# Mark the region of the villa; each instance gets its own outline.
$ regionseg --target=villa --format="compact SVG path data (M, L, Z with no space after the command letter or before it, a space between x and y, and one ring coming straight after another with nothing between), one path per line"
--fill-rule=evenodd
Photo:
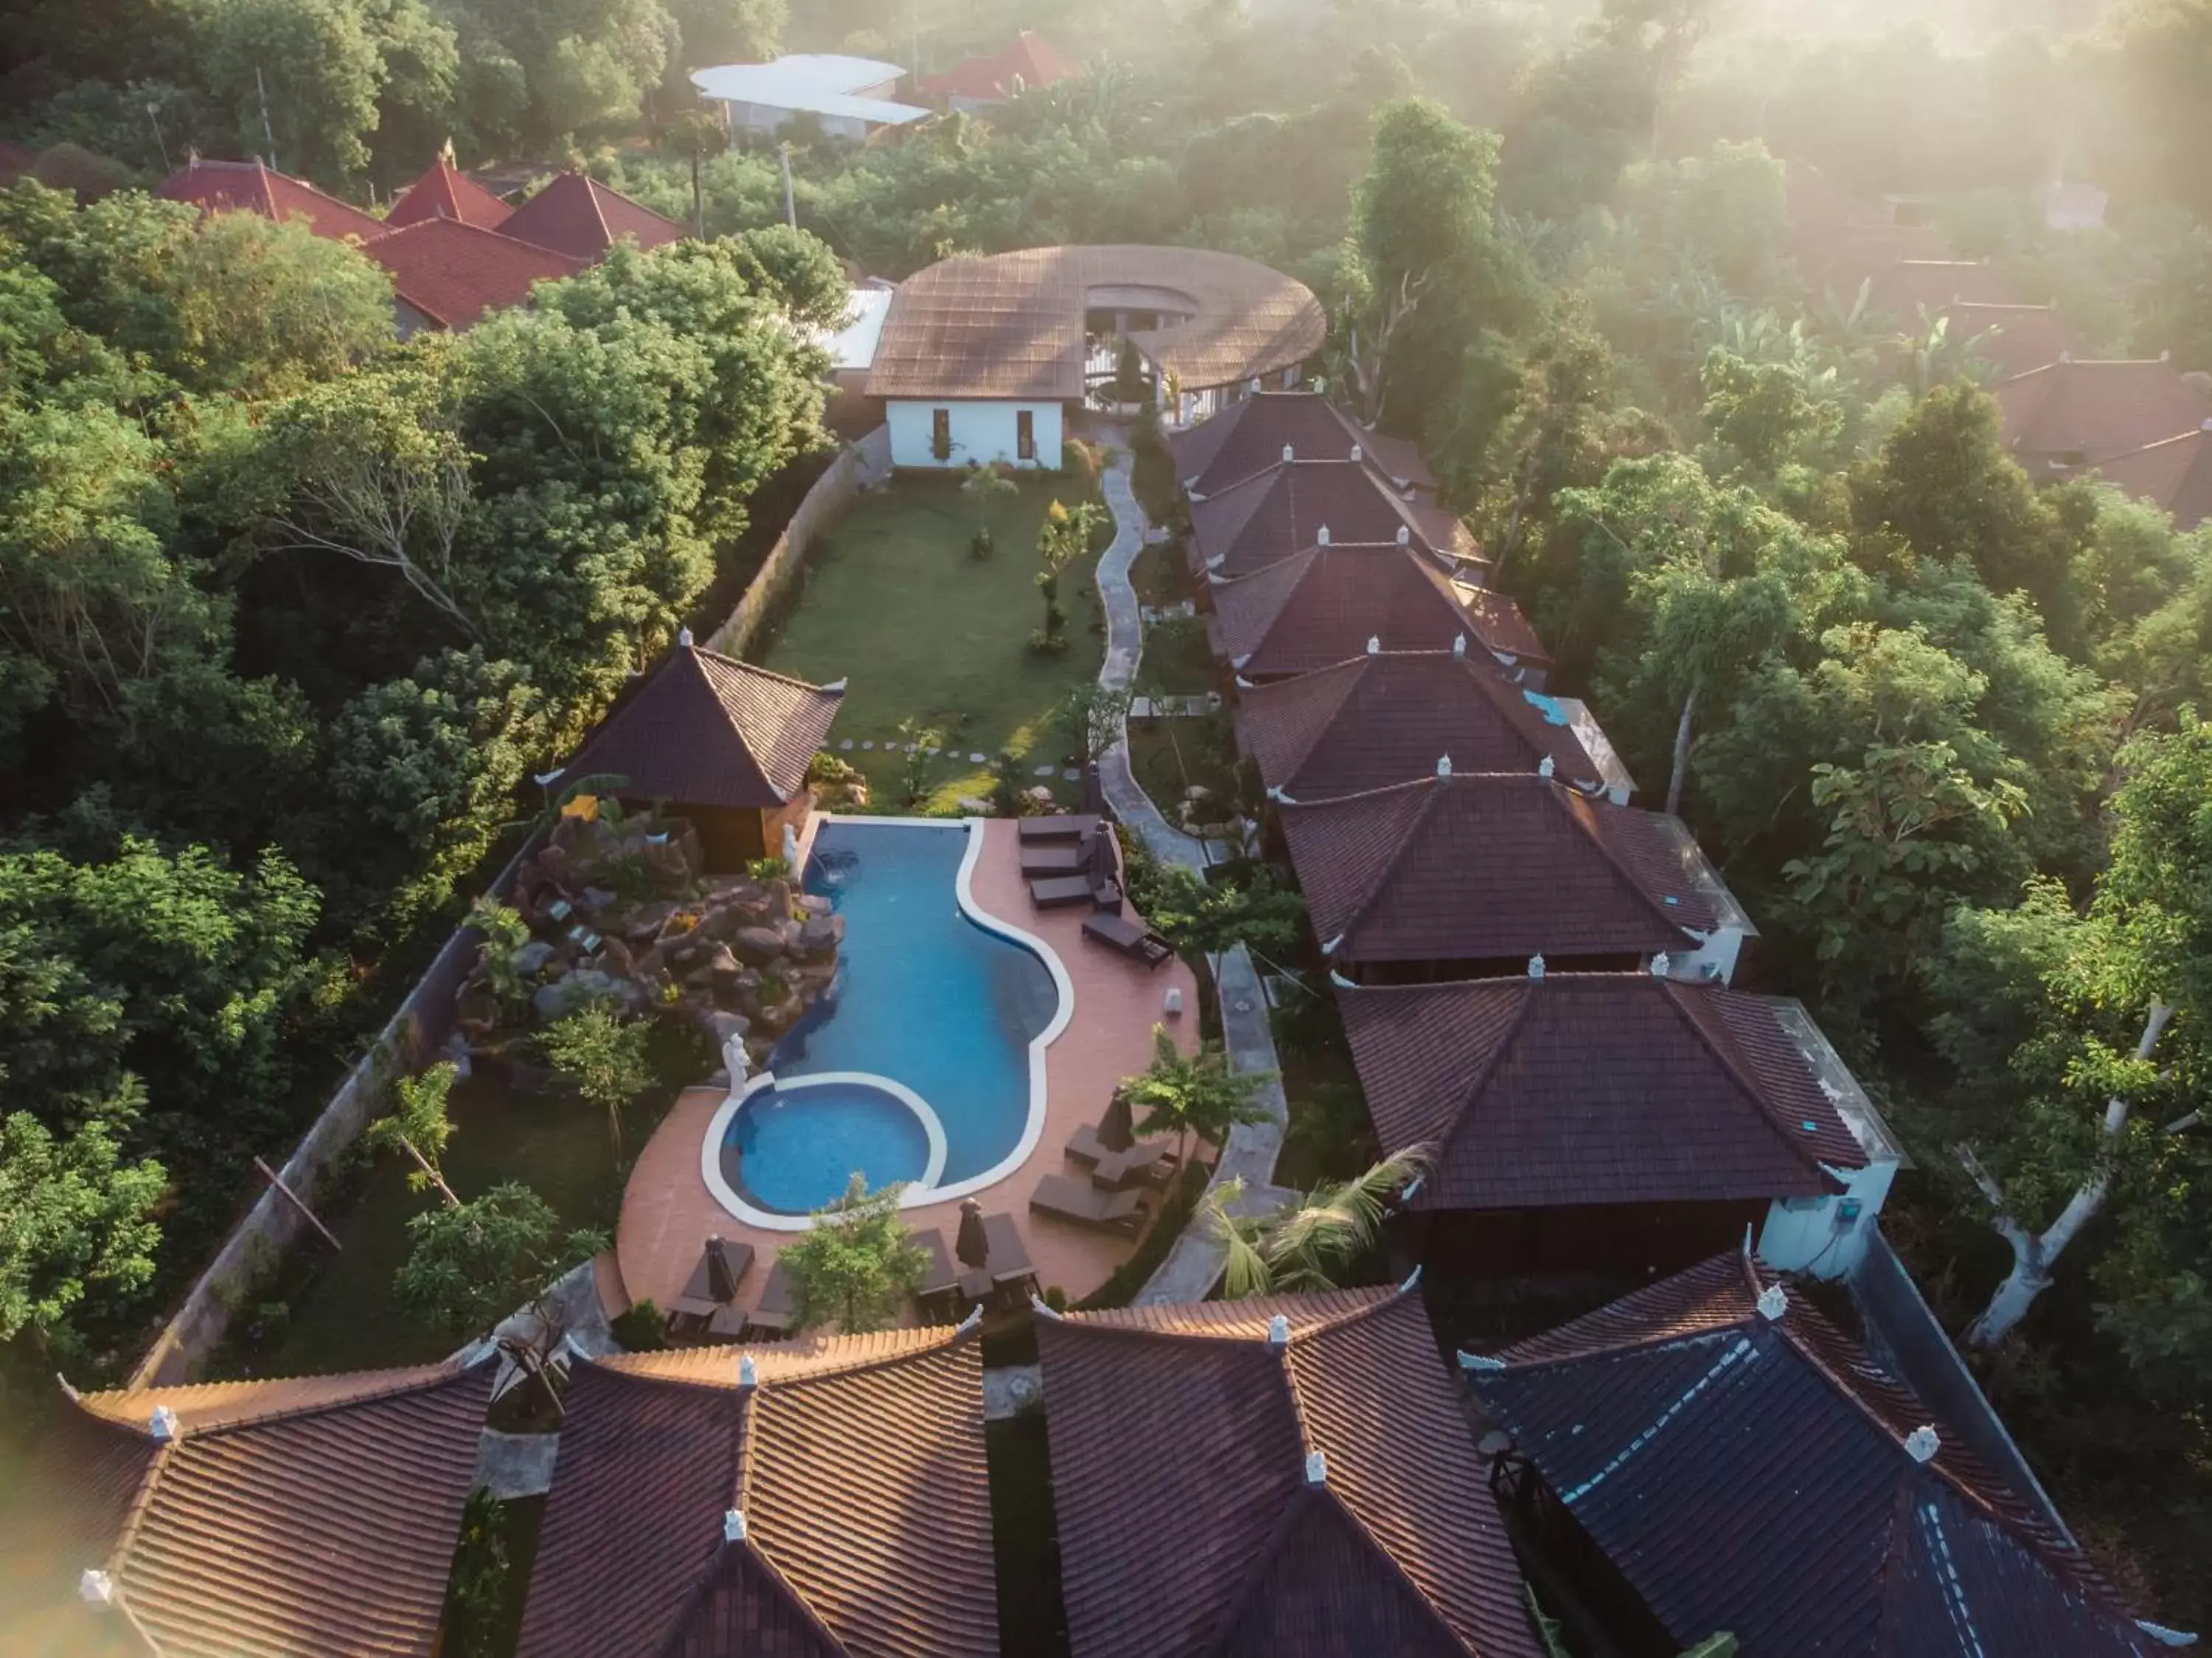
M1639 973L1546 972L1395 989L1340 986L1336 999L1383 1152L1431 1146L1434 1161L1413 1198L1410 1242L1432 1266L1449 1258L1490 1274L1610 1267L1672 1270L1732 1246L1755 1227L1760 1259L1775 1268L1838 1277L1855 1265L1903 1156L1894 1136L1799 1003Z
M1725 1629L1747 1655L1822 1653L1852 1658L2064 1653L2074 1658L2142 1658L2185 1641L2136 1623L2040 1496L2005 1480L1881 1358L1738 1252L1717 1258L1493 1356L1462 1354L1468 1383L1510 1441L1493 1473L1523 1554L1540 1564L1548 1604L1587 1649L1676 1652Z
M538 192L514 210L496 227L499 235L589 263L597 263L619 241L627 239L643 250L675 243L687 234L684 228L580 172L568 171L559 174Z
M937 1328L809 1342L631 1355L575 1364L520 1644L519 1658L650 1658L665 1653L868 1655L994 1655L1000 1649L990 1505L985 1465L980 1344L970 1329Z
M1282 806L1281 826L1308 899L1314 930L1338 974L1364 982L1408 983L1560 970L1653 969L1686 979L1729 981L1752 925L1679 818L1615 805L1538 772L1480 776L1455 771L1443 755L1429 778L1334 800Z
M440 1625L464 1502L473 1482L492 1370L448 1363L410 1369L70 1394L0 1526L0 1653L55 1658L231 1658L239 1653L429 1653Z
M1238 716L1239 740L1255 761L1272 798L1288 804L1357 794L1431 776L1440 754L1451 754L1455 768L1483 774L1544 771L1587 793L1601 793L1618 806L1628 803L1633 781L1585 704L1513 685L1491 660L1449 650L1366 652L1329 667L1243 689Z
M1240 685L1292 677L1334 665L1366 651L1476 651L1487 655L1519 685L1541 691L1551 660L1510 597L1455 582L1425 555L1402 543L1356 544L1334 540L1298 552L1245 576L1218 581L1208 588L1210 638Z
M884 402L895 466L955 467L979 462L1054 469L1062 455L1065 412L1115 376L1118 340L1128 340L1161 388L1171 417L1191 421L1269 387L1292 387L1326 337L1327 321L1318 300L1303 285L1242 257L1193 248L1116 245L1041 247L989 256L960 255L915 273L896 290L866 379L867 395Z
M396 200L382 222L388 232L432 219L445 219L488 230L497 230L515 210L508 204L463 174L453 163L450 146Z
M1192 504L1189 559L1194 574L1224 581L1254 573L1305 549L1340 543L1409 546L1460 564L1479 565L1472 540L1453 515L1390 490L1358 455L1299 459L1287 444L1277 463Z
M787 830L795 836L813 805L806 773L842 704L843 685L816 687L694 645L687 629L675 647L590 735L561 775L570 780L609 777L606 792L637 804L665 802L696 828L709 869L738 870L752 860L781 855Z
M463 330L492 311L525 303L538 282L559 280L584 270L586 261L516 239L455 217L435 216L416 220L401 229L385 232L363 245L362 252L392 275L396 328L403 339L426 329Z
M246 211L278 222L302 220L314 235L331 240L356 239L363 242L386 231L386 223L300 180L277 172L258 160L245 162L206 161L195 157L157 186L153 193L158 198L195 204L204 212Z
M1069 1643L1075 1658L1262 1658L1346 1653L1538 1658L1516 1563L1483 1472L1468 1421L1437 1355L1422 1301L1406 1286L1038 1318ZM1167 1442L1188 1450L1135 1455L1132 1443Z
M1232 405L1214 418L1171 433L1167 440L1176 472L1194 503L1276 466L1288 449L1291 459L1348 459L1359 461L1402 497L1433 500L1437 483L1417 447L1407 440L1383 436L1353 420L1315 388L1293 392L1262 392Z

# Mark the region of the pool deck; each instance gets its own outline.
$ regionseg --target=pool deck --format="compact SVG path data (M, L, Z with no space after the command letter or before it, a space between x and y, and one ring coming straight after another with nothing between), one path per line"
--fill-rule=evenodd
M1150 1063L1152 1026L1165 1022L1187 1051L1199 1045L1197 991L1193 973L1180 960L1150 971L1082 938L1085 908L1036 911L1029 902L1014 820L991 820L971 880L976 906L1037 938L1057 953L1074 990L1073 1017L1046 1051L1047 1115L1036 1154L1006 1179L976 1194L987 1214L1010 1213L1022 1234L1042 1286L1060 1286L1073 1301L1090 1295L1133 1252L1135 1241L1029 1213L1029 1197L1046 1173L1079 1172L1066 1162L1061 1149L1078 1128L1097 1121L1116 1082ZM775 1253L794 1234L748 1227L718 1204L701 1177L701 1149L710 1120L725 1096L720 1088L687 1088L641 1152L626 1187L615 1244L622 1290L629 1300L652 1299L664 1307L680 1292L710 1234L750 1244L757 1254L736 1302L750 1310L764 1289ZM949 1247L958 1226L957 1199L904 1210L902 1217L914 1231L940 1230ZM1163 1012L1165 991L1180 987L1185 1012L1171 1021Z

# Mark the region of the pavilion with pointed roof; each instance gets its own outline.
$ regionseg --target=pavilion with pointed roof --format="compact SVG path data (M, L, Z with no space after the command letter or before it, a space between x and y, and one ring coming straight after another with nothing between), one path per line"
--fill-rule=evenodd
M1541 1650L1523 1605L1522 1579L1449 1374L1439 1362L1421 1298L1409 1286L1040 1316L1037 1326L1070 1649L1077 1658L1338 1658L1346 1654L1535 1658Z
M686 233L683 227L578 171L557 174L542 191L514 210L498 226L499 234L588 263L598 263L617 242L627 239L645 250L678 241Z
M394 230L431 219L444 219L487 230L497 230L513 213L513 207L459 171L453 164L450 146L398 198L384 221L387 230Z
M197 204L205 212L249 211L278 222L301 222L316 235L333 240L354 239L363 241L385 233L386 223L302 181L276 171L257 159L246 162L208 161L195 157L155 189L157 198Z
M0 1654L11 1658L158 1655L164 1658L288 1658L307 1652L426 1655L434 1649L464 1503L474 1478L492 1368L448 1363L407 1369L73 1394L43 1437L12 1507L0 1513Z
M1279 818L1322 948L1340 976L1395 984L1519 973L1540 954L1555 969L1635 969L1663 954L1668 972L1683 978L1729 979L1743 941L1756 932L1679 818L1615 805L1541 773L1468 774L1440 755L1435 774L1423 780L1323 802L1282 805Z
M741 869L750 860L778 855L784 827L802 828L812 800L806 773L843 700L843 683L817 687L695 645L686 630L675 647L594 730L561 774L570 783L593 777L609 778L604 791L629 802L663 803L696 828L709 869Z
M1723 1630L1735 1636L1742 1658L1998 1658L1998 1655L2066 1654L2070 1658L2142 1658L2170 1644L2133 1620L2114 1591L2041 1504L2005 1484L1881 1358L1748 1255L1727 1253L1495 1356L1462 1355L1467 1379L1487 1414L1511 1440L1492 1472L1524 1554L1543 1563L1552 1609L1594 1649L1675 1652Z
M1836 1277L1855 1264L1903 1156L1894 1136L1799 1003L1641 972L1557 972L1540 968L1517 976L1401 988L1339 987L1336 1000L1380 1143L1387 1155L1426 1147L1431 1164L1408 1203L1431 1260L1480 1261L1480 1271L1673 1268L1703 1258L1757 1228L1763 1253L1777 1265Z
M465 330L492 311L526 303L538 283L559 280L583 270L585 262L456 218L432 215L365 242L362 252L384 267L392 278L398 332L403 338L425 328Z
M930 1328L747 1347L707 1347L576 1362L520 1643L520 1658L743 1658L771 1652L785 1658L902 1658L956 1653L987 1658L999 1650L990 1503L985 1460L981 1348L973 1326Z

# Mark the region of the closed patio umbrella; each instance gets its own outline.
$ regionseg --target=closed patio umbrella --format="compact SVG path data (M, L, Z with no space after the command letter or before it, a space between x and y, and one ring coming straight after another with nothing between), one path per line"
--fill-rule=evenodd
M966 1266L981 1270L988 1259L989 1247L981 1206L977 1199L969 1198L963 1201L955 1249L957 1259Z
M1117 1088L1112 1095L1098 1128L1098 1139L1103 1147L1110 1153L1128 1150L1135 1141L1132 1109L1123 1090Z
M719 1303L728 1303L737 1294L737 1280L726 1254L724 1240L719 1236L711 1236L708 1241L706 1252L710 1298Z

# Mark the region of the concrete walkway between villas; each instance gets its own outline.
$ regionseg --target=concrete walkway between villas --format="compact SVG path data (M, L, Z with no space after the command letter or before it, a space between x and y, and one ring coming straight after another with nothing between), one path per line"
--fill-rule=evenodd
M1248 951L1241 945L1212 961L1225 1041L1233 1070L1270 1076L1256 1097L1268 1115L1265 1121L1232 1129L1208 1186L1209 1195L1224 1181L1242 1178L1246 1188L1235 1210L1243 1214L1270 1213L1298 1196L1271 1184L1288 1119L1265 997ZM1130 572L1151 528L1133 492L1132 452L1121 442L1100 482L1117 528L1115 539L1098 561L1097 581L1107 624L1107 645L1099 682L1111 690L1133 685L1142 657L1142 619ZM1203 875L1211 861L1205 843L1171 826L1133 777L1126 735L1100 759L1102 793L1115 816L1158 857ZM1227 1253L1224 1241L1194 1222L1176 1240L1164 1262L1133 1299L1138 1306L1200 1301L1209 1295L1224 1271Z

